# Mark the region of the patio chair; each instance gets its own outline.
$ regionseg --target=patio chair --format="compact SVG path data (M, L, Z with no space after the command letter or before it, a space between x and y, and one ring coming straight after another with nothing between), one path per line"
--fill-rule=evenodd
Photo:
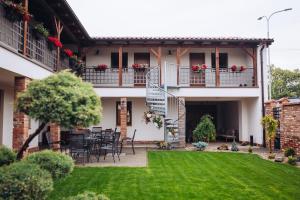
M89 148L85 140L85 135L81 133L71 133L73 134L69 134L69 143L70 155L76 162L78 157L79 159L81 154L83 157L83 164L85 164L85 157L88 163L89 161L90 153Z
M135 154L134 143L134 141L136 133L137 130L135 128L132 138L128 137L126 137L122 138L121 144L120 153L122 153L123 145L124 141L125 142L127 143L125 144L130 143L132 148L133 154Z
M114 164L115 162L115 155L116 153L120 162L119 151L119 146L120 132L114 132L112 136L112 139L110 139L107 141L106 142L104 137L104 142L100 149L100 150L104 150L104 160L105 160L107 153L111 153L113 158Z

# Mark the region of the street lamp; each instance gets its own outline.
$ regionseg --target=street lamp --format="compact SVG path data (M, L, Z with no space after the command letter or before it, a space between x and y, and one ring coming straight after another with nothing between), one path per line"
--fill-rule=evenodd
M276 11L272 13L267 17L268 16L262 16L257 19L258 20L263 20L261 19L265 18L267 22L267 39L270 39L270 35L269 28L270 28L269 23L272 16L278 13L279 13L292 10L292 8L286 8L288 9L284 9L282 10ZM268 58L269 74L269 99L273 98L272 97L271 91L272 79L271 71L270 54L270 48L268 45L267 49L268 47Z

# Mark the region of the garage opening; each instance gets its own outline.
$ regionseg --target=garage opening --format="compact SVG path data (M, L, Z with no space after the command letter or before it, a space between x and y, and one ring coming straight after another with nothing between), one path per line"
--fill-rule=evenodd
M213 122L216 128L216 136L217 141L231 141L234 139L239 142L239 118L238 105L238 101L230 101L206 102L192 101L190 102L186 102L186 142L191 144L194 140L193 135L193 131L196 127L200 121L201 117L207 114L213 117Z

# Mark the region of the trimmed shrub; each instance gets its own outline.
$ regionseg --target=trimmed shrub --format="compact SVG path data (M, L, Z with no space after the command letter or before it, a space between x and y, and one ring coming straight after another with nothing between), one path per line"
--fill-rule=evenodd
M276 155L272 153L268 155L268 159L275 159L275 157Z
M3 146L0 146L0 167L4 165L8 165L12 163L16 160L16 155L12 150L7 147Z
M102 194L97 194L93 192L84 192L84 193L76 195L77 196L73 196L66 199L67 200L109 200L109 198Z
M30 200L37 199L42 200L46 199L48 195L53 189L53 181L49 172L43 170L37 165L24 162L17 162L7 166L0 168L0 199L9 199Z
M296 154L295 150L294 149L289 147L290 148L285 149L284 154L286 157L293 156L297 155Z
M295 157L289 156L288 159L288 163L291 165L296 165L296 163L297 159Z
M205 149L208 145L208 143L202 142L200 141L196 143L192 143L193 146L197 148L197 150L201 151L205 150Z
M205 141L209 142L210 141L214 141L216 137L216 131L215 126L212 120L214 118L209 115L204 115L203 117L202 115L200 122L195 129L194 131L193 129L193 135L198 143L198 141Z
M74 167L74 163L73 159L69 156L61 153L60 152L56 152L49 150L46 150L38 152L32 154L25 158L26 162L28 162L33 163L38 165L43 169L49 171L52 176L53 180L54 179L62 178L68 175L73 171Z
M249 145L248 152L250 153L254 152L253 151L252 147L250 146Z

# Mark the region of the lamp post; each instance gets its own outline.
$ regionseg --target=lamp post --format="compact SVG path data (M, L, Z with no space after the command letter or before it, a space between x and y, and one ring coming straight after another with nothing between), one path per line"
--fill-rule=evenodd
M272 13L268 16L262 16L257 19L258 20L263 20L261 19L265 18L267 22L267 39L270 39L270 23L269 23L272 16L278 13L279 13L292 10L292 8L286 8L288 9L279 10ZM270 48L268 45L267 49L268 47L268 59L269 75L269 83L268 87L269 99L273 98L272 97L271 89L272 81L271 67L270 58Z

